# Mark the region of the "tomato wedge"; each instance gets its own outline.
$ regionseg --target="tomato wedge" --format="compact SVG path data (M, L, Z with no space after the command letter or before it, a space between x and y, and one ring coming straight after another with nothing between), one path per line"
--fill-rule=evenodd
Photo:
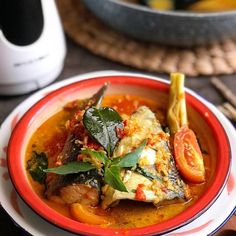
M174 154L176 163L181 175L187 180L193 183L201 183L205 181L205 171L203 159L196 137L193 131L186 126L183 126L175 133L174 138Z

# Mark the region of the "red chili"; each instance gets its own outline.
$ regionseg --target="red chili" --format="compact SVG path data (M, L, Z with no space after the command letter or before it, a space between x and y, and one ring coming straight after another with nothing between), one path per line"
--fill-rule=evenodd
M125 135L124 129L116 127L116 133L117 135L120 139L124 137Z
M142 201L145 201L146 199L146 197L142 188L145 186L142 184L138 184L136 191L135 199Z
M161 167L161 164L160 163L156 163L156 168L158 171Z
M79 154L77 157L77 159L78 161L82 161L84 157L83 155Z
M89 140L87 144L87 147L90 149L99 150L101 146L101 145L97 143L90 139Z
M147 144L151 146L154 146L155 145L155 141L154 141L150 139L148 139L148 143Z
M124 127L127 126L128 122L128 120L124 120L123 123Z

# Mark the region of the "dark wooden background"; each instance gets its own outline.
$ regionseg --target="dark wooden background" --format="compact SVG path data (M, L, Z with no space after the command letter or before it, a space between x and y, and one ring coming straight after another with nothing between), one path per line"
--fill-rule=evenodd
M67 38L67 54L63 71L62 72L55 82L68 78L72 76L89 72L105 70L114 70L134 72L145 72L143 73L159 76L168 79L168 75L148 73L148 72L139 70L118 64L92 54L86 50L75 44L71 40ZM209 101L216 105L218 105L224 102L224 98L219 94L211 84L209 77L199 77L195 78L186 78L186 86L191 89L195 91L200 95L205 98ZM0 96L0 125L11 111L31 94L26 95L6 97ZM16 227L4 210L0 206L0 236L11 235L11 236L26 235ZM236 230L236 217L234 215L230 220L217 235L236 235L236 231L235 232L228 230L231 229ZM221 76L219 77L236 95L236 75L230 75L228 76ZM5 60L2 57L1 60Z

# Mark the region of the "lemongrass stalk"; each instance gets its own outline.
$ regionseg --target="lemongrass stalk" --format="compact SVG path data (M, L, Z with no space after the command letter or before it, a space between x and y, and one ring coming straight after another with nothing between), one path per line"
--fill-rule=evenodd
M185 96L184 87L184 82L185 78L184 74L178 73L171 73L170 77L171 81L169 96L169 102L167 114L167 120L170 130L172 134L176 133L182 126L187 125L188 125Z

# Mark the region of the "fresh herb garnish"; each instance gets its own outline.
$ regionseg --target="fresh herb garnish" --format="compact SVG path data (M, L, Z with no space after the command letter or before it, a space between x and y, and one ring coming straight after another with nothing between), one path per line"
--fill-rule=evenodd
M111 108L107 107L99 108L93 107L87 109L83 117L83 121L84 125L90 136L96 140L99 144L103 146L106 152L92 150L87 148L82 149L81 154L86 156L85 161L80 161L71 162L62 166L48 169L44 172L51 172L62 175L77 173L90 170L96 168L102 170L101 172L104 176L104 182L106 183L115 189L121 191L128 192L120 176L121 168L131 168L136 166L143 150L146 146L147 140L143 141L139 147L133 151L127 154L122 157L113 157L112 159L112 154L119 140L116 132L117 128L122 129L123 127L122 119L117 111Z
M44 172L48 172L55 173L60 175L73 174L81 172L84 172L97 168L89 163L81 161L72 161L74 162L67 163L67 164L52 168L46 169L45 168Z
M117 128L123 128L122 118L120 116L118 112L117 112L113 109L108 107L98 108L93 107L88 109L87 109L83 117L83 122L85 127L89 133L91 137L93 137L98 143L102 145L107 152L109 158L112 154L116 145L119 140L116 131Z
M133 167L137 164L142 152L145 147L147 143L147 140L144 140L138 148L137 148L133 151L128 153L122 157L120 158L116 158L118 159L113 161L117 166L125 168L129 167Z
M120 167L119 167L116 165L113 165L105 167L104 177L104 181L113 188L120 191L124 192L128 192L128 191L123 182L121 179L120 174Z
M104 169L104 182L112 187L117 190L125 192L129 192L128 191L121 179L120 174L121 168L127 168L136 166L143 150L146 146L147 140L144 140L138 148L122 157L118 157L111 160L104 152L95 151L90 149L83 149L80 153L91 157L96 158L103 163ZM75 161L61 166L44 170L46 172L51 172L62 175L77 173L86 171L97 168L90 163L81 161Z
M103 165L107 165L106 164L108 160L106 153L99 151L92 150L88 148L84 148L80 153L94 158L101 162Z
M39 152L33 151L31 157L27 162L27 170L28 170L30 174L33 179L41 184L44 184L45 182L46 176L46 172L45 174L44 169L47 169L48 165L48 161L47 156L44 152L37 153Z

